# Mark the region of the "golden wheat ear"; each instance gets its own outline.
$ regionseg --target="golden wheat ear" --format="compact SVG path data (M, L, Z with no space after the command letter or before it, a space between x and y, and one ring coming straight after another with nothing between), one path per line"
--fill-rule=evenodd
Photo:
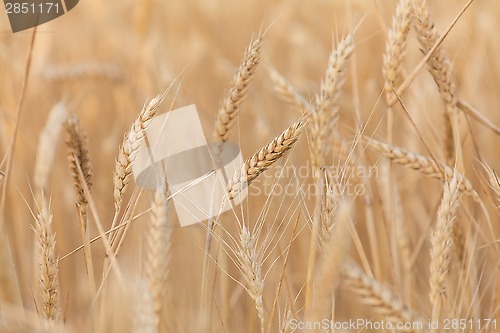
M435 161L430 157L407 151L404 149L394 145L390 145L370 138L368 142L371 147L383 154L383 155L396 163L418 171L429 177L438 179L442 181L453 178L455 171L460 179L459 190L472 198L475 202L481 202L478 194L473 187L472 183L463 175L443 163Z
M92 185L92 169L89 152L88 145L87 135L85 131L81 126L77 117L73 114L69 118L66 123L67 138L66 142L68 150L68 159L70 163L75 190L78 197L78 201L77 205L82 215L86 215L86 206L88 202L83 189L83 186L80 179L78 169L81 169L86 185L90 189Z
M307 122L307 118L303 117L270 142L270 143L259 150L243 164L240 170L236 171L232 178L228 182L227 188L230 200L234 198L263 172L284 155L289 150L293 147L299 138Z
M261 48L263 41L263 35L259 34L257 38L251 42L247 49L239 66L234 75L231 87L227 90L219 108L217 118L215 124L215 129L213 135L213 140L216 142L227 142L232 127L240 110L240 106L245 96L247 90L251 82L255 75L256 69L261 59Z
M58 260L56 256L56 238L52 226L52 214L49 209L44 203L39 213L36 217L36 224L34 228L36 236L36 245L38 250L39 276L39 280L41 296L41 316L50 323L57 321L60 312L59 301L58 266Z

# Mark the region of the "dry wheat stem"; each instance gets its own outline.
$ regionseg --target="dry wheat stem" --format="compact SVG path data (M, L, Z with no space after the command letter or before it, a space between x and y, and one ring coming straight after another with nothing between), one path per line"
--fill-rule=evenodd
M113 176L114 188L115 210L117 213L121 206L124 194L129 183L132 170L132 164L134 161L138 151L141 142L145 135L145 131L149 125L152 119L156 114L157 110L164 98L164 94L161 94L152 99L148 104L145 103L141 111L129 130L124 136L123 142L120 146L118 156L115 164L114 177Z
M227 189L229 199L233 199L246 187L262 173L285 154L289 150L293 147L299 138L305 125L307 122L306 118L302 118L277 137L272 140L269 144L259 150L243 164L240 170L236 171L232 178L228 182Z
M447 162L448 165L452 165L454 161L454 151L460 143L458 133L458 111L455 81L451 62L439 47L428 60L428 68L436 83L439 89L441 96L445 103L446 110L445 131L445 147ZM431 19L426 0L413 0L413 14L415 18L415 28L419 42L425 53L429 52L439 39L437 29Z
M312 160L314 167L320 167L325 165L325 159L331 148L332 141L331 136L338 117L338 108L337 101L340 95L345 82L348 61L354 50L353 39L353 34L351 33L344 38L331 53L329 59L325 77L321 82L321 88L320 93L316 95L315 104L312 113L312 119L310 127L310 134Z
M146 241L146 248L145 271L148 282L149 293L151 294L154 318L154 326L158 328L159 326L162 301L167 286L168 266L170 255L170 246L171 230L168 225L167 221L168 213L168 204L164 188L159 187L156 192L151 207L151 214Z
M393 17L392 21L392 25L388 32L388 38L386 44L385 52L383 58L383 67L382 72L386 82L385 90L388 103L393 92L392 89L398 80L401 74L407 41L407 37L410 29L411 21L411 11L410 0L400 0L396 9L396 13Z
M39 281L41 293L41 306L43 318L49 321L56 321L60 312L58 301L59 294L58 277L58 261L55 250L56 244L56 239L55 234L52 229L52 215L48 207L42 207L40 212L36 218L36 225L34 229L37 237L37 241L39 270Z
M227 142L232 127L236 119L240 109L240 105L244 98L247 90L255 74L256 69L261 59L261 49L263 38L260 34L256 39L252 41L248 47L238 68L235 73L231 86L226 92L223 100L219 108L214 130L213 139L216 142Z
M370 138L369 143L371 146L396 163L421 172L425 175L434 178L444 181L453 177L455 171L451 168L443 163L437 162L426 156L407 151L397 146L387 144L371 139ZM459 190L465 194L472 197L473 201L480 202L480 199L477 193L474 189L471 182L461 174L456 175L462 179L459 185Z
M459 203L459 182L456 173L449 183L445 183L443 196L438 210L436 226L431 236L431 245L430 276L429 280L430 288L430 300L432 307L431 317L432 321L439 320L448 297L448 276L453 248L453 228Z
M356 294L360 296L362 303L369 306L373 311L382 315L389 321L394 322L414 322L417 320L417 316L411 311L409 307L401 301L401 299L394 294L386 287L378 281L369 276L359 268L356 264L350 262L343 265L343 272L347 281L353 288Z

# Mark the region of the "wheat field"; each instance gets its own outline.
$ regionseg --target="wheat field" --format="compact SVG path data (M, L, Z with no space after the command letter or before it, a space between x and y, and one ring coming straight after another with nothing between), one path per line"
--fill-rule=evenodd
M65 15L35 28L12 34L5 13L0 23L0 155L0 332L495 332L500 331L500 148L500 93L500 45L496 32L500 30L500 4L496 1L358 0L198 1L106 1L86 0ZM231 209L191 226L181 227L168 176L154 189L145 189L135 182L133 170L140 144L149 144L146 132L156 116L195 103L206 140L214 143L214 164L228 143L239 145L244 162L227 180L225 198ZM235 201L243 192L248 194L240 205ZM160 142L168 148L176 142Z

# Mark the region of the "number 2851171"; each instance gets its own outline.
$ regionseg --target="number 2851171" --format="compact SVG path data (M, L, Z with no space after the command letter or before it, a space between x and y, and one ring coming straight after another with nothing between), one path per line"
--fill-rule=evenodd
M61 9L58 2L43 2L35 4L36 3L10 3L5 3L6 9L7 14L37 14L35 13L43 14L58 13Z

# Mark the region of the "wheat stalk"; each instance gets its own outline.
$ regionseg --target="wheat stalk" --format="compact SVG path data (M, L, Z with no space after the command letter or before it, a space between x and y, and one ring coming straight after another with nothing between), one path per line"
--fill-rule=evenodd
M446 111L445 116L445 148L447 164L451 165L454 161L455 142L459 146L458 133L458 110L457 103L456 88L452 65L450 61L441 48L437 48L427 62L429 71L433 77L439 89L441 96L445 103ZM412 7L413 14L415 18L415 29L417 33L418 40L425 53L429 52L439 39L437 29L431 18L426 0L413 0Z
M261 48L263 40L263 35L259 35L257 38L251 42L247 49L239 66L234 75L231 87L227 90L219 108L214 130L213 139L216 142L222 143L227 141L232 127L236 119L240 109L240 105L244 98L247 90L255 74L256 69L261 59Z
M451 168L443 163L437 162L426 156L407 151L399 147L371 139L370 138L369 144L382 154L396 163L418 171L429 177L438 179L442 181L453 178L455 171ZM480 202L480 199L477 193L474 189L471 182L461 174L457 172L457 176L462 180L459 186L459 190L465 194L472 197L473 201Z
M36 225L34 229L36 234L38 254L39 272L39 281L41 292L42 313L44 318L49 322L53 322L57 320L60 311L58 301L59 294L58 277L58 260L56 256L56 239L55 234L52 229L52 215L49 209L44 205L36 218Z
M353 263L349 262L343 266L343 272L348 283L353 286L355 293L359 295L363 304L367 305L376 312L384 316L387 320L395 323L400 322L414 322L418 319L413 313L408 306L403 303L400 298L395 295L386 287L378 281L369 276Z
M305 118L302 118L287 129L277 137L272 140L269 144L259 150L243 164L240 170L237 170L231 179L229 179L227 187L228 195L229 199L233 199L246 187L262 173L285 154L289 150L293 147L299 138L307 121Z
M448 295L446 282L448 278L453 247L453 228L459 203L459 182L455 174L449 183L444 184L444 191L440 206L438 210L435 229L431 236L430 282L430 300L432 307L431 317L432 321L439 320L442 312L443 307L446 303Z

